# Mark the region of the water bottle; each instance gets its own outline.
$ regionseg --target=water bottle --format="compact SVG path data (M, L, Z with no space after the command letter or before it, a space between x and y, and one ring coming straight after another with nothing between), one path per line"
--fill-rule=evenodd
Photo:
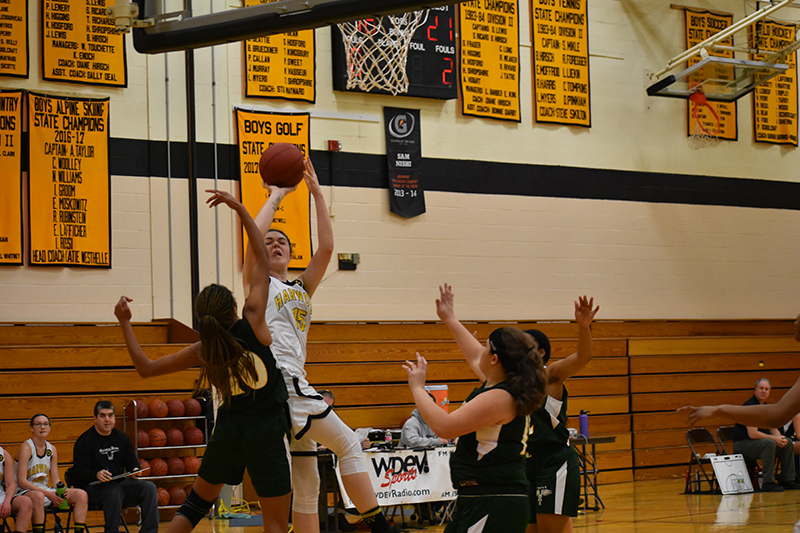
M66 488L65 484L61 481L59 481L56 486L56 495L63 499L66 492ZM65 499L57 508L64 510L68 508L68 503Z
M387 449L391 448L393 438L392 435L391 431L387 429L386 431L385 429L385 448Z
M581 409L579 419L579 428L580 432L583 436L588 438L589 436L588 415L588 411Z

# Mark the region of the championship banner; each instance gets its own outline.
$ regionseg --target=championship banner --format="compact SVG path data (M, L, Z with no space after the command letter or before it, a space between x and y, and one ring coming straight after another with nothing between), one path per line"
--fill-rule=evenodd
M797 69L796 52L791 52L784 61L790 67L787 71L755 87L753 94L754 132L756 142L798 145L798 123L797 119L798 107ZM795 41L796 27L792 24L783 24L772 21L764 21L757 24L754 33L757 37L757 49L765 51L765 54L752 54L751 59L755 61L763 61L769 52L779 50Z
M269 191L263 185L259 172L259 159L264 150L272 144L284 142L293 144L299 148L306 158L310 155L310 117L309 113L285 114L235 109L237 125L240 175L240 187L242 203L254 219L269 197ZM272 227L283 231L289 238L292 244L292 256L289 266L289 270L304 270L308 265L312 255L310 207L310 196L305 180L302 180L297 189L283 199L275 216ZM243 233L243 251L247 246L247 236Z
M363 452L367 465L367 472L379 504L383 506L402 505L417 503L454 500L457 496L457 490L453 488L450 476L449 460L456 447L450 446L422 450L405 449L390 451L367 451ZM354 508L343 484L337 461L335 469L345 508Z
M517 0L488 1L473 0L459 3L460 51L460 73L459 80L462 97L462 115L521 122L519 91L520 85L519 52L519 20Z
M83 99L50 96L28 93L29 157L29 204L30 266L73 266L111 268L110 199L110 179L108 158L109 124L109 99Z
M308 29L246 40L244 44L245 50L245 68L246 74L245 97L278 98L311 102L315 102L315 33L313 29ZM250 6L274 2L279 0L245 0L245 6Z
M28 8L28 0L0 0L0 76L8 76L25 78L29 76Z
M22 231L22 152L21 148L22 130L22 91L0 91L0 187L3 191L0 195L0 265L21 265L23 241Z
M531 0L531 27L533 50L534 117L536 122L591 127L588 24L587 0Z
M384 117L386 128L386 145L389 181L390 199L390 211L405 218L418 216L426 211L424 196L424 190L420 182L422 177L421 168L422 159L421 150L421 127L419 110L410 110L384 107Z
M738 135L736 102L708 102L708 106L714 109L719 119L719 128L716 135L717 123L709 109L702 105L695 111L696 104L692 101L688 101L689 110L688 117L688 136L699 130L698 121L700 121L706 130L712 133L711 137L728 140L737 140ZM720 32L732 24L733 16L729 14L723 14L706 11L702 11L685 8L686 47L688 49ZM714 77L721 80L734 78L734 71L732 67L720 66L715 69ZM734 51L710 51L709 56L734 58ZM695 56L687 60L687 68L693 65L703 58ZM733 46L733 38L729 37L718 44ZM697 83L705 81L698 79Z
M43 79L51 81L61 81L93 85L127 87L126 62L126 54L124 34L116 34L114 20L105 15L106 6L114 6L114 0L42 0L42 47Z

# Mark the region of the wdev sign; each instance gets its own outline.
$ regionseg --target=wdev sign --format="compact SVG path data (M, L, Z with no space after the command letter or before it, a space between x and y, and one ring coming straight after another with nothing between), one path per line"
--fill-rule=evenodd
M397 482L401 483L416 480L420 474L429 471L427 453L423 451L421 458L418 454L406 455L405 457L395 455L386 457L385 455L371 458L373 469L376 477L386 480L381 484L381 488L390 488Z

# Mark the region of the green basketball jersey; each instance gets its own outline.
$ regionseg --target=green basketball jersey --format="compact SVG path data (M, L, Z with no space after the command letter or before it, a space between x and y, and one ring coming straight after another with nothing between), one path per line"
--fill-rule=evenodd
M544 404L531 415L531 424L533 432L529 439L528 450L528 455L532 457L543 454L548 454L551 450L564 448L568 446L569 433L567 426L567 391L564 386L561 401L548 395Z

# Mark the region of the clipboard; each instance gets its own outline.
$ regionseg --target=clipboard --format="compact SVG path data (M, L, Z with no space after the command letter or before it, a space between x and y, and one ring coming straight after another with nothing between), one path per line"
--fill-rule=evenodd
M116 480L139 474L146 471L150 469L150 467L146 467L146 468L124 473L111 477L107 482ZM96 485L102 483L106 483L99 480L91 482L87 485L91 486Z

